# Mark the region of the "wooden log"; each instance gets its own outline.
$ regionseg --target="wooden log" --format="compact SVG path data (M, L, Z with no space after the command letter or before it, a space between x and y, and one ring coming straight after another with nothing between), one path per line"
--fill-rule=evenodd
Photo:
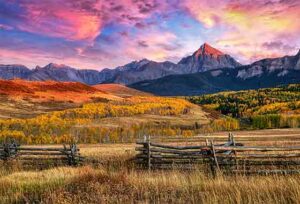
M41 155L46 156L50 155L48 156L59 155L63 156L66 154L59 152L20 152L19 155L38 155L36 156Z
M222 158L245 158L243 159L252 158L266 159L273 158L300 158L300 154L299 153L297 154L247 154L231 155L217 154L216 157L221 159Z
M65 159L69 158L64 155L21 155L23 156L19 156L15 158L20 160L24 158L43 159L41 160L54 159L67 158ZM77 156L76 159L85 159L85 157Z
M300 161L289 161L291 160L285 161L264 161L258 160L260 161L250 160L239 160L240 165L260 166L272 166L270 165L279 166L295 166L300 165ZM236 162L234 161L219 161L219 165L226 166L232 166L236 165Z
M208 163L204 163L204 162L200 160L201 161L166 161L152 160L151 163L151 165L160 164L195 164L199 165L200 164L205 165ZM146 164L145 160L136 160L136 163L141 164L145 164L146 166Z
M181 162L177 161L167 161L169 162L161 161L152 161L152 165L159 164L166 164L171 165L169 164L184 165L191 165L189 164L196 165L201 165L199 164L203 165L206 165L206 163L204 163L201 161L194 162L186 161L179 161Z
M199 151L191 151L175 150L167 149L157 148L153 147L152 149L150 146L150 150L151 152L162 153L178 154L188 155L195 154L203 154ZM148 150L149 149L140 148L136 148L137 151L147 152Z
M300 174L300 170L285 170L277 169L275 170L245 170L247 171L241 170L232 170L229 172L234 173L251 174L253 174L267 175L274 174Z
M54 160L52 161L61 160L67 160L67 158L65 157L57 157L47 158L43 157L45 158L41 157L21 157L17 158L17 161L28 160L33 160L31 161L39 160L37 161L50 160Z
M15 148L19 151L71 151L71 149L57 148L45 148L29 147L17 147L19 148Z
M195 148L191 149L183 148L184 149L176 148L161 148L157 146L152 146L150 143L151 148L151 152L153 150L154 152L158 152L173 153L171 152L176 153L183 153L188 152L186 153L193 152L200 152L200 149ZM135 150L138 151L143 152L147 152L148 150L147 148L141 147L136 147ZM207 147L205 146L198 146L201 147ZM197 149L199 151L194 151Z
M181 150L193 150L197 149L197 150L202 148L207 146L177 146L163 145L155 143L151 143L151 146L156 147L164 148L166 149Z
M215 150L233 151L295 151L300 150L300 146L298 147L259 147L247 146L249 147L243 146L232 146L228 147L222 146L215 146ZM208 148L202 148L205 149L210 149Z
M181 160L188 159L200 159L210 161L208 160L212 157L208 156L204 157L201 156L197 157L185 156L167 155L160 155L162 156L155 155L151 155L151 158L158 159L183 159Z
M199 150L200 151L190 151L174 150L168 150L156 148L151 148L151 152L166 153L176 154L189 155L200 155L203 153Z

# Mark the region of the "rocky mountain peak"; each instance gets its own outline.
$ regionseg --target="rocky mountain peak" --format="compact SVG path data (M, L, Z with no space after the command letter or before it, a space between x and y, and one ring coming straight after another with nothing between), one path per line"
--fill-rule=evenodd
M219 50L215 48L214 48L208 44L206 43L205 43L193 54L197 56L196 57L203 55L209 55L215 57L221 56L225 54Z
M49 69L53 69L58 68L56 69L63 68L70 68L70 67L63 64L62 64L51 63L47 65L43 68Z
M139 63L147 63L151 62L151 61L145 58L141 60L140 59Z
M235 68L239 66L241 66L242 65L235 60L235 59L228 55L214 48L205 42L197 51L193 53L193 55L184 58L177 64L179 64L185 68L187 74L188 73L193 73L222 68Z
M139 61L136 61L136 65L139 67L143 66L151 62L151 61L145 58Z

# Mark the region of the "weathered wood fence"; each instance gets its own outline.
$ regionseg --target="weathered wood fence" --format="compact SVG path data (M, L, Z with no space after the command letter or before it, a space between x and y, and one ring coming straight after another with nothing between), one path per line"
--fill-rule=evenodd
M54 164L58 163L68 165L75 166L81 163L84 158L80 154L79 150L75 144L68 145L68 148L65 144L62 148L50 147L23 147L14 142L7 142L9 143L4 143L0 145L0 160L6 161L10 161L14 160L22 162L24 164L35 165L33 164L48 163Z
M211 172L215 175L219 173L257 174L267 174L278 173L283 174L300 173L300 146L276 146L272 145L262 146L251 146L247 144L259 144L260 141L269 142L273 140L263 140L259 141L259 139L243 137L241 139L242 143L238 143L231 132L226 142L223 137L220 137L221 140L209 140L204 137L205 141L197 145L188 145L182 146L183 141L178 146L178 139L176 145L174 145L175 140L167 143L165 142L158 143L152 142L150 137L145 137L143 141L136 142L140 146L136 148L137 153L136 158L136 162L139 166L149 169L194 169L207 170ZM282 137L278 137L281 142L291 141L297 144L297 140L289 140L288 137L282 139ZM188 143L190 144L196 141L194 137ZM199 137L197 141L199 142Z

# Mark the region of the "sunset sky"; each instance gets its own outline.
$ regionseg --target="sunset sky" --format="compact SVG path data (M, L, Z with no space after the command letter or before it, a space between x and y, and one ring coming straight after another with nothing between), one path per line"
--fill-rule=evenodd
M231 55L242 63L249 63L262 58L296 54L300 46L300 0L0 0L0 64L22 64L32 68L38 65L43 66L51 62L70 65L70 66L83 69L88 68L100 70L107 67L112 68L125 64L131 61L146 58L157 61L163 61L168 60L177 63L179 59L190 54L196 50L205 42Z

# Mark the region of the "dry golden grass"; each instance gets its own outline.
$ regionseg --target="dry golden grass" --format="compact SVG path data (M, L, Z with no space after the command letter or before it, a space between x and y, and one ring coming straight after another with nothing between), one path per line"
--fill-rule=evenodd
M109 170L101 168L96 169L88 166L74 168L59 168L37 172L18 172L0 177L0 203L9 203L20 202L37 203L41 202L46 203L133 203L137 202L142 203L298 203L300 199L300 176L292 176L244 177L240 176L234 177L223 177L213 178L197 171L191 172L166 171L164 172L153 172L117 170Z

